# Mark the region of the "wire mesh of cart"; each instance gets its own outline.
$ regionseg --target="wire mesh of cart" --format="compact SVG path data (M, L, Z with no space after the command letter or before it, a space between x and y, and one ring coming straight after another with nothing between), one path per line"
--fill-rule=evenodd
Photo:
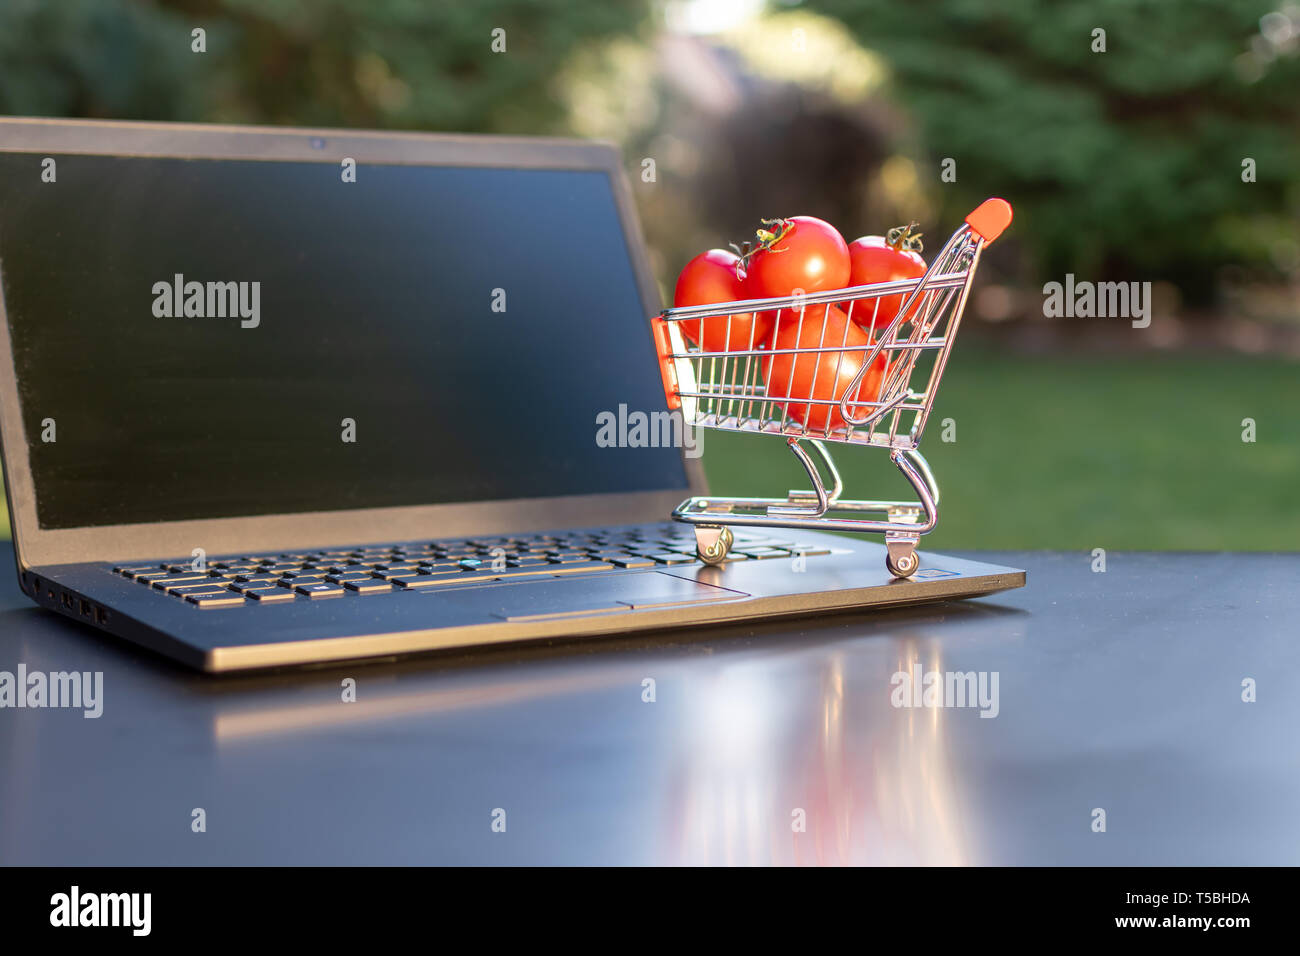
M668 309L652 320L669 409L679 410L687 427L782 436L807 472L813 489L790 491L784 499L691 496L674 510L673 519L693 525L699 557L709 565L726 562L736 525L884 534L887 569L896 577L910 577L919 569L918 540L938 524L939 487L919 447L953 345L983 248L996 239L1012 220L1010 204L991 197L973 211L949 239L921 277L804 294ZM852 500L842 497L844 485L828 447L829 443L883 448L915 492L916 501ZM689 342L681 323L694 321L697 333L705 322L726 323L726 335L699 335L702 345Z

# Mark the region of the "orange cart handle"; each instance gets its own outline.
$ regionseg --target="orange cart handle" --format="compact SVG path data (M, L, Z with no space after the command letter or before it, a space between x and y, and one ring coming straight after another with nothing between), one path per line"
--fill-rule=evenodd
M680 389L676 373L672 344L667 321L661 317L656 317L651 320L662 381L669 411L680 409L681 405Z
M1013 211L1009 203L1000 198L989 198L967 216L965 220L972 230L984 240L985 244L990 244L995 241L1012 221Z

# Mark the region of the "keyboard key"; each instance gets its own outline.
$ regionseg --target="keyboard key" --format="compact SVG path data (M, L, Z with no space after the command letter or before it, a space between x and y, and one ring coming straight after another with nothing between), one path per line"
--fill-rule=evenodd
M225 582L191 582L176 584L161 585L157 582L153 585L156 589L164 591L169 594L180 595L185 595L193 593L224 593L227 589Z
M262 588L250 588L242 592L244 596L260 603L276 603L291 602L297 599L293 592L281 587L264 587Z
M275 581L266 582L268 581L244 582L237 581L227 583L227 589L237 593L245 593L251 590L262 590L273 589L275 586Z
M322 583L299 584L295 583L294 591L314 599L342 596L345 592L341 586Z
M203 582L208 582L212 580L205 572L201 574L173 574L158 578L150 578L152 586L161 590L166 590L168 586L179 584L191 584Z
M350 581L376 581L373 575L364 571L350 571L343 573L326 575L325 582L342 585Z
M127 571L121 572L125 578L139 582L142 575L156 574L160 571L156 566L145 571Z
M170 572L160 570L149 572L142 572L135 575L133 580L146 585L151 584L154 580L163 579L176 576Z
M792 544L788 547L790 551L800 553L804 556L830 555L830 549L818 545L810 544Z
M611 559L611 563L617 567L627 569L638 569L654 567L656 562L648 558L634 557L630 557L625 556Z
M559 567L548 562L547 564L533 567L519 568L509 568L502 571L486 571L482 576L488 579L503 580L512 580L517 578L551 576L561 572Z
M393 586L387 582L371 578L366 580L349 580L342 583L346 590L361 594L371 594L393 591Z
M185 595L185 600L196 605L201 608L215 608L240 606L244 604L243 596L227 591L213 593L191 594Z
M658 564L671 565L691 564L696 560L694 556L673 552L652 552L645 556Z
M600 571L614 570L614 565L604 562L598 561L594 562L554 564L550 570L551 574L570 574Z
M391 582L401 579L417 577L421 576L419 572L412 570L401 570L388 572L376 571L370 577L380 580ZM462 573L458 566L453 568L440 570L436 573L443 574L448 573L457 574Z
M471 584L476 582L492 580L493 574L472 572L467 571L432 575L419 575L399 576L389 579L390 583L405 589L431 588L456 584Z
M270 584L280 580L280 575L273 573L263 573L245 572L236 575L234 581L242 583L255 583Z

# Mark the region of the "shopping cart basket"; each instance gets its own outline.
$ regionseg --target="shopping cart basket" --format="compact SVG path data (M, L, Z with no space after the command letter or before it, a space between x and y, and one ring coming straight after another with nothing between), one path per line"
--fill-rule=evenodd
M937 526L939 489L919 446L952 347L983 247L995 240L1012 220L1010 204L991 197L967 216L921 277L806 294L668 309L652 320L669 409L681 411L685 426L783 436L809 475L812 491L790 491L785 499L690 497L674 510L673 519L694 525L698 554L707 565L723 564L733 542L732 526L884 533L887 569L897 577L911 577L918 568L917 540ZM827 446L828 442L884 448L917 494L916 502L842 499L843 484ZM680 322L726 316L725 349L714 351L687 343ZM730 335L734 316L772 315L771 333L754 342L760 322L737 323L739 342Z

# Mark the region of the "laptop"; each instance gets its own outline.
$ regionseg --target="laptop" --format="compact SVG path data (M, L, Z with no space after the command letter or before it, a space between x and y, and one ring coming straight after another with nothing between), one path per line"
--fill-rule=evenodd
M807 531L737 528L726 562L700 562L692 527L669 520L683 498L706 493L701 458L668 442L598 439L609 422L667 410L649 319L661 309L618 151L609 145L551 139L0 118L0 435L19 586L39 606L212 673L521 642L587 638L981 595L1024 585L1022 570L925 553L916 576L896 580L884 569L882 542Z

